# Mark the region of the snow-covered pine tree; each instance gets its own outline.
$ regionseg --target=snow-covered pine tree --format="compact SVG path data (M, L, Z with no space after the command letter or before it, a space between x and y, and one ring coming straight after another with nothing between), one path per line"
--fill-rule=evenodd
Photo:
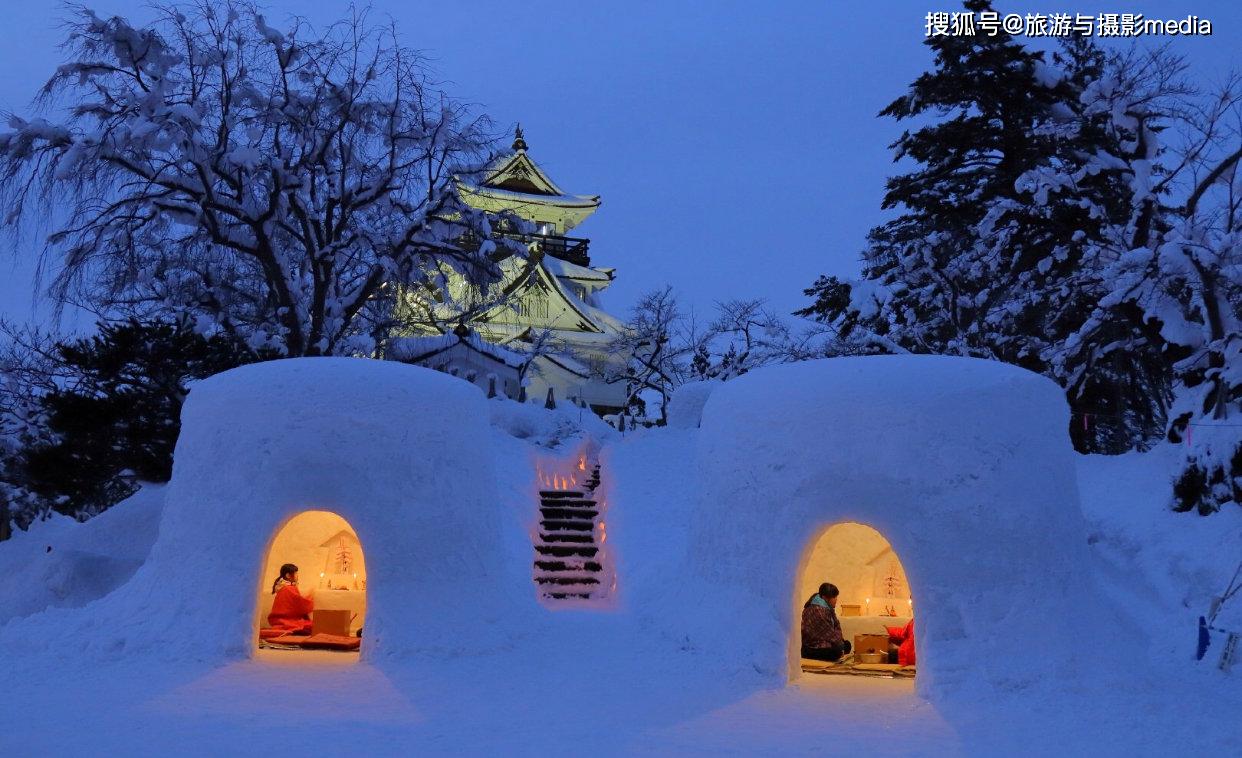
M55 385L35 398L44 432L33 439L27 439L16 453L21 487L48 507L80 519L100 512L132 493L138 481L164 482L171 476L172 454L180 426L180 409L194 381L243 364L278 356L259 354L224 334L204 337L182 324L125 322L99 325L98 335L56 345Z
M437 88L418 53L401 45L391 27L370 24L362 11L320 32L299 21L286 31L273 28L250 2L154 5L155 22L145 27L72 5L65 46L68 56L41 91L50 111L46 118L11 118L11 131L0 135L0 199L12 209L5 219L13 227L45 218L56 225L46 247L61 272L52 291L59 301L85 301L107 315L136 314L144 318L190 315L204 333L220 330L291 356L368 353L392 317L396 292L419 288L443 291L445 266L482 285L499 279L496 245L488 219L458 201L452 178L481 168L492 144L487 122ZM466 232L481 245L457 244Z
M1083 100L1108 117L1112 127L1125 136L1123 154L1098 154L1099 164L1123 166L1132 209L1127 223L1112 230L1111 243L1100 252L1110 262L1100 276L1105 288L1097 309L1072 339L1069 345L1101 342L1102 326L1121 313L1151 349L1159 350L1172 365L1174 373L1168 440L1184 445L1185 461L1174 483L1171 500L1174 509L1208 514L1231 502L1242 504L1242 265L1242 172L1238 171L1242 155L1242 80L1235 76L1217 90L1199 94L1169 79L1179 67L1160 54L1124 61L1086 93Z
M877 349L966 355L1031 363L1032 353L996 327L997 318L1017 319L1003 310L1010 300L1004 283L1038 263L1028 245L998 256L998 244L987 244L1002 233L992 215L999 202L1015 200L1017 180L1052 153L1057 109L1072 96L1064 81L1038 80L1045 67L1041 54L1029 52L1006 35L932 36L925 42L933 52L935 68L919 76L907 91L879 113L900 121L931 121L904 133L892 145L895 161L913 162L915 169L888 179L882 207L901 211L898 217L870 231L860 282L842 282L828 276L810 292L817 300L805 313L838 324L844 332L863 329ZM971 0L965 6L975 12L990 10L990 2ZM979 229L988 220L992 229Z
M54 339L48 332L30 327L20 328L0 321L0 542L10 537L14 527L23 529L49 510L49 503L28 488L22 459L23 451L33 446L50 443L52 438L39 399L58 387Z
M1125 194L1096 173L1083 180L1092 204L1048 203L1031 177L1051 171L1074 173L1108 134L1085 124L1079 93L1098 72L1101 59L1088 43L1071 43L1051 62L1003 34L970 36L932 36L928 40L936 65L880 113L898 120L931 120L913 131L907 131L892 145L896 160L913 161L915 170L889 179L882 207L900 209L900 216L870 232L860 281L822 277L806 292L815 302L798 313L828 323L859 352L912 352L972 356L1004 361L1046 374L1068 386L1071 405L1081 412L1085 403L1098 403L1102 387L1110 390L1129 380L1130 365L1053 365L1046 355L1077 329L1090 312L1098 293L1086 284L1097 279L1080 275L1103 225L1127 209ZM1120 443L1113 434L1116 424L1083 430L1076 424L1071 427L1080 449L1127 448L1143 436L1123 428ZM965 7L977 13L991 8L985 0L970 0Z
M1063 267L1045 282L1043 297L1057 317L1049 322L1049 338L1040 349L1047 373L1063 385L1076 414L1070 430L1080 450L1106 452L1148 448L1162 436L1171 397L1173 374L1170 358L1134 303L1121 303L1103 310L1097 305L1112 292L1115 263L1133 247L1142 244L1165 225L1165 202L1171 177L1162 165L1158 134L1168 126L1179 99L1186 94L1181 61L1164 50L1145 52L1134 49L1107 57L1090 41L1073 39L1064 44L1058 57L1079 93L1064 135L1065 153L1027 173L1019 182L1032 213L1074 219L1071 265Z

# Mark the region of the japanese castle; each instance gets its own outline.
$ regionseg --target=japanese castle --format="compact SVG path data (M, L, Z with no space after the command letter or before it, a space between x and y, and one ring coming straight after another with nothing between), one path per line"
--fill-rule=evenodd
M446 371L478 385L490 394L544 400L550 391L557 402L569 401L588 406L600 415L619 412L626 402L625 381L606 382L606 376L619 377L626 358L610 354L609 345L623 330L622 321L602 310L601 293L614 281L615 269L591 265L588 239L567 235L600 207L600 196L567 194L528 156L528 147L519 124L511 152L492 161L476 183L456 179L460 197L468 206L490 214L511 214L534 224L535 233L515 233L494 222L501 236L525 243L526 253L511 255L499 263L504 278L492 288L513 292L502 304L461 317L464 309L458 304L456 313L441 314L445 321L459 321L452 333L408 336L392 341L387 357ZM469 285L459 277L450 276L448 288L458 303L468 302ZM529 362L530 345L540 338L556 347Z

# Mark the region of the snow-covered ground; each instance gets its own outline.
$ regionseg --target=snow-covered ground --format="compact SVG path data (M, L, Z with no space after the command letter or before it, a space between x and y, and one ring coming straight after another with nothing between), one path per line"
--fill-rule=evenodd
M818 676L789 687L771 688L745 680L707 677L604 636L595 642L556 651L556 658L486 652L452 661L415 657L399 669L381 669L343 654L261 651L254 660L213 667L129 661L87 667L59 658L24 662L5 675L1 744L6 755L255 755L283 751L341 750L360 755L585 755L686 754L767 755L820 754L919 755L1237 755L1242 746L1237 716L1237 693L1186 680L1160 682L1124 673L1092 690L1040 695L999 693L985 699L932 704L915 696L911 682Z
M1204 663L1193 661L1194 623L1242 558L1242 513L1230 511L1207 518L1168 512L1163 505L1176 450L1076 460L1087 547L1083 563L1049 581L1081 583L1051 591L1099 605L1047 619L1052 645L1014 645L1007 651L1037 676L939 685L929 699L909 681L803 675L789 683L766 662L783 654L746 657L746 645L769 637L781 624L763 616L716 622L733 584L708 585L677 574L684 545L703 529L678 503L692 499L697 422L710 388L699 387L673 416L674 426L618 436L575 409L553 411L496 400L486 404L495 481L496 563L529 566L533 467L574 453L587 432L603 445L604 495L613 499L618 566L625 591L612 609L537 611L528 578L524 603L511 604L522 630L504 641L465 627L455 648L410 647L381 656L263 650L242 660L160 639L161 630L183 631L177 620L148 623L125 618L124 613L194 613L193 600L213 597L190 579L164 573L173 556L151 551L186 514L164 519L169 487L150 487L88 523L48 520L0 545L0 693L0 755L206 755L338 750L369 754L642 754L1101 755L1242 754L1242 668L1227 676L1216 669L1219 640ZM511 620L489 621L512 576L458 598L460 619L508 630ZM982 657L1045 630L1005 627L1020 615L1006 615L980 650L979 669L996 669ZM455 443L434 428L439 411L422 413L420 435L450 449ZM384 374L376 382L409 413L410 398ZM260 438L261 458L280 458L280 433ZM304 437L320 423L313 413L298 412L297 428ZM950 638L927 649L962 657ZM718 410L761 388L753 379ZM199 414L216 417L208 391L199 398ZM975 561L982 546L962 544L961 561ZM1241 627L1237 602L1219 621ZM211 567L209 559L188 554L185 565ZM737 629L702 630L703 618ZM252 383L246 393L257 404L264 390ZM357 440L377 436L368 421ZM862 423L885 411L870 405ZM690 630L684 639L670 632L681 624ZM297 398L296 382L279 392ZM792 374L772 375L792 388ZM833 420L833 434L852 433ZM661 518L659 532L641 527ZM1014 578L993 572L998 584ZM716 442L712 454L730 454Z

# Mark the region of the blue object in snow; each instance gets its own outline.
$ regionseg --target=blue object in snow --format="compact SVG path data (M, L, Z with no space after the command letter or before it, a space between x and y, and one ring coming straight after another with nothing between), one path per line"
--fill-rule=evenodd
M1199 616L1198 639L1196 655L1196 660L1201 660L1203 659L1210 644L1210 635L1205 617Z

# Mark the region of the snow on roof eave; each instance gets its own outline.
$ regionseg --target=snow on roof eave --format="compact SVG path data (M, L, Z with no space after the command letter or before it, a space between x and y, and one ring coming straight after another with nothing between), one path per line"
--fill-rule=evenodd
M604 333L614 336L625 331L624 322L602 310L588 305L593 317L597 322L601 323L605 326Z
M546 265L547 255L541 260L539 268L541 272L557 290L565 300L568 305L595 331L601 333L609 332L608 323L612 317L587 304L568 290ZM599 315L606 317L601 319Z
M482 184L486 186L494 186L503 182L512 174L516 177L525 179L551 195L562 195L566 194L529 156L524 149L496 159L488 166Z
M536 268L538 274L548 286L560 296L565 306L571 309L588 328L581 331L587 333L593 332L608 333L610 329L605 325L601 325L601 320L591 313L603 313L583 302L569 292L561 282L558 277L553 274L546 265L546 256ZM509 307L508 303L502 303L486 311L484 316L489 316ZM606 317L610 322L613 317Z
M580 313L586 314L593 326L597 327L600 333L612 336L624 330L624 325L622 321L602 310L587 303L561 287L562 292L573 307ZM557 284L561 286L558 279Z
M590 370L585 366L569 357L552 354L542 356L556 365L582 379L591 379Z
M529 205L541 205L577 209L596 208L601 204L600 196L555 194L556 195L540 195L518 192L492 187L471 184L458 179L457 183L458 189L466 194Z
M595 347L605 347L617 337L616 332L593 332L574 330L549 328L548 331L555 335L560 339L566 342ZM535 328L525 325L508 324L488 322L484 328L498 335L505 333L503 337L498 336L498 344L502 345L526 338L525 335Z
M452 334L429 337L407 337L395 339L390 347L390 353L396 353L394 360L415 363L427 360L460 344L464 345L477 353L511 368L520 369L525 360L523 356L485 341L476 333L472 332L465 340ZM420 342L423 349L419 350Z
M499 336L498 341L493 344L502 345L506 345L516 340L522 339L532 328L528 326L509 324L497 322L486 322L486 329L490 331ZM503 331L504 335L499 337Z
M544 263L555 276L581 281L613 282L613 276L609 273L616 269L599 269L581 266L555 257L545 255Z

